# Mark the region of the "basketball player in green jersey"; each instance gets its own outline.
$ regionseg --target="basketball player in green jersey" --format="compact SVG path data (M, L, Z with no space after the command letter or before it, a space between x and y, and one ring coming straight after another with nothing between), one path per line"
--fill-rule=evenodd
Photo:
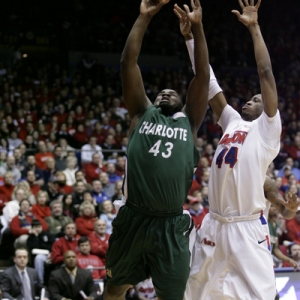
M192 11L185 5L187 17L191 23L195 41L195 63L196 69L195 76L190 83L185 106L177 93L169 89L162 90L157 97L153 106L146 95L140 70L137 63L144 34L151 19L170 0L142 0L140 7L140 13L128 37L121 59L121 69L123 92L123 96L132 121L130 131L130 137L128 148L127 168L124 185L124 196L126 200L126 204L120 208L117 216L113 222L113 232L109 241L106 265L108 282L103 296L105 300L121 300L130 285L135 285L151 276L158 299L182 300L189 272L190 255L189 248L189 234L193 224L188 213L184 213L182 208L192 182L194 168L198 164L199 154L194 143L196 139L198 130L205 115L207 107L209 74L208 52L202 25L202 9L198 0L191 0Z

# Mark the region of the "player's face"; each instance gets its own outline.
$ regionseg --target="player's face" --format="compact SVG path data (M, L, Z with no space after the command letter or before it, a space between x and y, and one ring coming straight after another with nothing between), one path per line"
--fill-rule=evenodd
M250 101L249 101L243 106L242 111L242 116L245 121L252 121L256 119L262 114L263 110L263 103L261 94L256 94L258 95L253 96Z
M181 111L181 110L183 106L181 99L177 92L173 90L169 89L165 89L160 92L157 97L154 103L154 106L159 107L162 109L162 113L169 116L172 115L177 112Z

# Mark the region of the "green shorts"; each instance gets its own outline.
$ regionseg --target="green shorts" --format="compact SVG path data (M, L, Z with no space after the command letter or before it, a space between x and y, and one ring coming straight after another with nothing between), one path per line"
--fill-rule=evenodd
M158 298L163 299L182 300L190 270L189 234L193 223L189 214L181 214L176 216L168 217L154 217L136 211L125 205L120 209L116 218L113 222L113 232L109 240L109 247L106 258L106 264L108 284L118 286L128 284L135 285L151 276Z

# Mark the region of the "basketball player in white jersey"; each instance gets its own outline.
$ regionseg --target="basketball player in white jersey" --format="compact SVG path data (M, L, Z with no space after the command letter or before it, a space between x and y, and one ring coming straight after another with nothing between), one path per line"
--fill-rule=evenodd
M226 300L232 299L255 300L274 300L276 292L272 258L270 251L269 235L267 222L263 214L266 204L263 187L268 166L279 152L281 128L281 122L279 113L276 86L269 55L259 27L257 13L261 0L254 6L254 0L243 0L239 0L243 13L232 11L248 29L252 37L260 82L261 94L253 96L243 108L242 117L228 104L211 68L209 95L209 102L223 130L223 136L218 146L212 163L209 184L209 193L210 211L203 220L201 229L197 231L196 242L193 250L191 271L185 296L186 300ZM176 5L175 12L180 19L180 27L182 32L189 26L183 11ZM192 35L185 35L190 56L193 51L193 44Z

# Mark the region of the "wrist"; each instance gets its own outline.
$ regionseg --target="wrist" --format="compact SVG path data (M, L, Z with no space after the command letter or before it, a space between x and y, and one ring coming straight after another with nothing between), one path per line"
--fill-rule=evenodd
M258 23L257 22L252 24L251 24L247 26L247 27L250 32L254 32L255 31L260 30L260 27Z
M193 39L193 35L192 32L188 32L190 33L183 35L185 40L185 41L192 40Z

